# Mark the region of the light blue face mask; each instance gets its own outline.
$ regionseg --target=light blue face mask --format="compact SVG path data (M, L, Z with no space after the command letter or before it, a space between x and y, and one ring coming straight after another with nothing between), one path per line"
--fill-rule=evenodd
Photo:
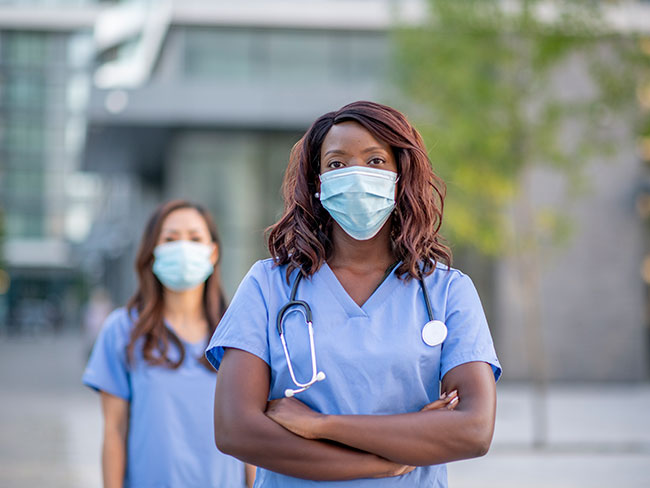
M376 235L388 219L395 206L395 188L398 174L390 171L364 167L353 166L346 168L330 171L320 175L321 186L320 193L320 200L322 204L336 222L353 238L359 240L367 240Z
M153 272L165 287L174 291L182 291L190 289L202 283L212 274L214 266L210 259L214 246L191 241L179 240L158 245L154 250L154 257Z

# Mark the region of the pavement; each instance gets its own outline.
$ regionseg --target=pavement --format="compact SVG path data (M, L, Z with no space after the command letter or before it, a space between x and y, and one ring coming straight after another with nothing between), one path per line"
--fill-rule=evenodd
M513 487L594 488L620 486L628 488L650 488L650 383L550 385L545 396L530 385L501 381L498 386L498 405L495 435L490 452L482 458L449 464L449 487L454 488L508 488ZM100 470L101 416L98 396L79 384L85 361L85 352L80 336L69 332L59 336L0 337L0 488L97 488L101 487ZM540 416L537 412L546 412L546 428L538 428Z
M491 487L562 488L610 488L616 486L631 488L650 488L650 384L579 384L550 386L545 400L547 419L545 442L537 447L535 407L540 401L540 395L529 385L504 383L497 386L498 402L494 439L489 453L485 457L449 464L449 486L453 488Z

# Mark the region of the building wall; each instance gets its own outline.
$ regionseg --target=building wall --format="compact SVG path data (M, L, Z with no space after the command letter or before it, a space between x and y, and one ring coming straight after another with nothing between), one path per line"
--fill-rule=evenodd
M212 212L218 225L222 244L222 275L228 296L232 296L243 275L256 260L268 257L263 237L264 229L276 220L282 208L279 191L290 148L301 137L298 133L284 132L234 131L217 130L209 131L186 130L176 135L170 151L164 187L166 198L186 198L203 204Z
M0 30L0 206L4 214L4 256L11 281L8 293L0 298L5 301L7 313L0 320L0 329L32 320L25 317L28 308L54 309L57 320L40 317L41 323L56 322L56 327L75 326L78 318L79 301L84 297L77 284L81 277L71 252L70 244L83 239L90 225L94 183L93 178L79 173L79 153L85 130L86 99L89 90L88 67L88 32L33 30Z
M566 241L540 245L536 266L539 272L537 286L529 287L522 275L521 261L515 256L506 257L497 268L496 280L497 292L498 350L508 379L544 378L552 380L629 381L647 380L649 376L649 339L645 311L647 300L641 275L645 243L643 224L635 209L635 201L641 189L643 170L635 150L635 137L629 121L618 119L610 122L610 130L616 133L614 155L606 158L601 157L586 167L582 178L583 189L577 192L568 186L564 176L547 168L536 168L527 175L521 191L535 211L549 209L567 217L570 231ZM536 327L535 318L526 307L526 301L531 298L537 302L540 320ZM539 353L544 358L541 364L535 359Z

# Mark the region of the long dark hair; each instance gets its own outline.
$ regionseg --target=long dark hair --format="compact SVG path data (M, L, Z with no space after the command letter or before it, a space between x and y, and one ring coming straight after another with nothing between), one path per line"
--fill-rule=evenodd
M442 222L445 190L444 182L434 173L421 136L401 112L387 106L364 100L346 105L337 111L327 113L317 119L292 149L282 188L285 207L281 219L268 229L268 248L277 265L288 264L287 281L292 270L299 269L305 277L315 273L332 252L332 219L315 195L320 171L320 153L323 140L332 126L345 121L356 121L376 138L390 145L397 163L399 176L395 209L392 214L391 242L394 256L402 262L396 270L398 276L408 279L433 273L436 261L451 265L451 252L439 233Z
M221 283L219 263L221 254L220 243L214 221L206 209L200 205L184 200L174 200L162 204L154 211L147 222L136 258L135 267L138 279L138 288L127 304L127 309L137 311L137 316L127 348L127 357L132 360L136 341L143 337L142 353L145 360L152 365L159 365L175 369L181 365L185 357L185 349L182 342L172 330L165 326L163 317L164 303L163 287L152 271L154 259L153 251L157 244L165 218L174 211L187 208L196 210L203 217L213 241L219 249L219 258L214 266L214 271L206 281L203 296L203 306L209 329L209 338L212 335L227 306ZM179 350L179 359L174 361L169 358L168 353L170 342ZM208 369L212 369L203 355L199 361Z

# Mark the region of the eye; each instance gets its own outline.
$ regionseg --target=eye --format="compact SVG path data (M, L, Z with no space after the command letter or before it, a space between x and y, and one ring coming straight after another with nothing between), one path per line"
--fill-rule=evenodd
M339 168L341 168L345 165L340 161L336 160L332 160L334 161L331 161L327 164L328 168L336 169Z
M172 242L177 240L176 238L168 236L163 240L166 242Z
M383 158L379 157L374 157L376 158L372 158L369 162L368 160L368 164L373 165L380 165L385 163L385 161Z

